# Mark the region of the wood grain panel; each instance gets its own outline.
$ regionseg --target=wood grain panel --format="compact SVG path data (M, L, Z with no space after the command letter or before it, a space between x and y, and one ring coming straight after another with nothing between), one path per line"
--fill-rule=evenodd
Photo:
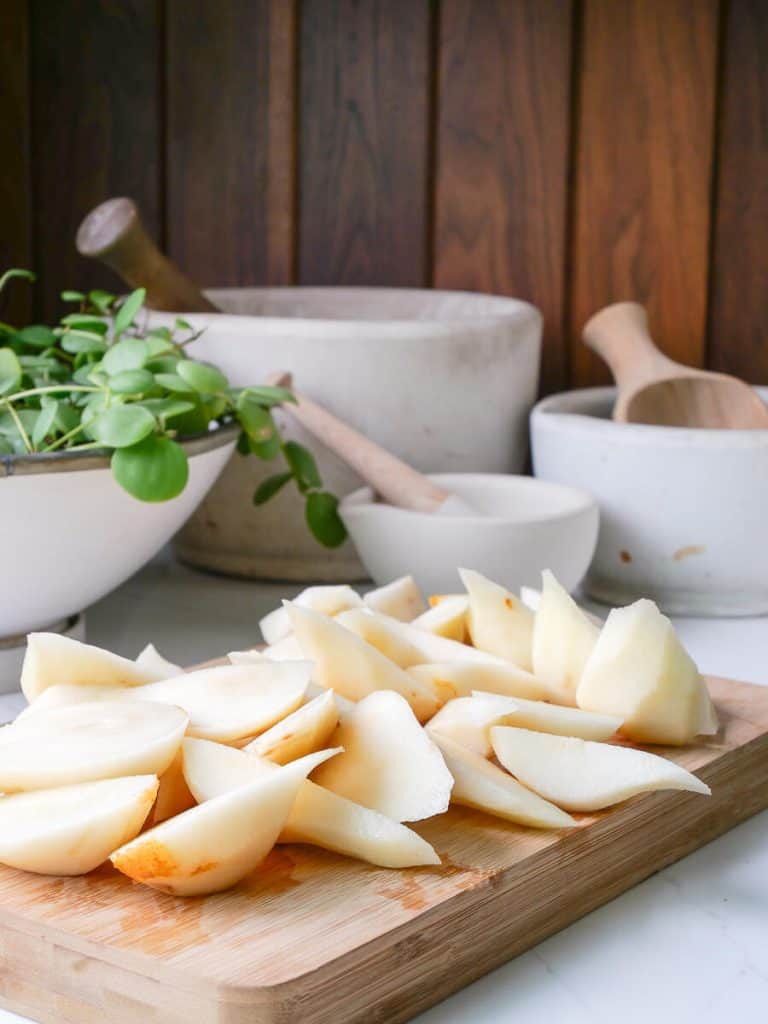
M429 154L428 116L430 89L430 6L427 0L306 0L302 5L301 37L300 218L300 282L307 284L340 284L421 285L427 280L427 173Z
M293 280L294 257L295 14L293 0L170 0L168 8L167 236L169 252L192 278L205 285L287 284Z
M120 283L113 274L76 255L74 236L81 219L94 205L113 195L127 195L138 201L148 228L157 234L160 220L158 83L160 52L158 4L150 0L73 0L67 4L54 0L33 0L31 31L32 57L32 141L36 258L41 280L39 312L46 316L55 315L60 290L100 284L113 289Z
M572 16L570 0L489 0L480 4L467 0L446 0L441 6L434 282L438 287L461 288L519 296L540 306L546 319L542 386L547 392L565 385L567 362L563 335L567 176L568 170Z
M715 212L715 237L711 283L709 351L711 365L756 383L768 383L768 4L763 0L730 0L725 25L723 76L718 149L718 183Z
M0 6L0 152L2 156L2 169L0 173L0 273L11 266L32 268L32 249L29 166L28 0L6 0ZM0 320L19 324L30 315L32 293L28 285L19 282L9 287L5 297L0 299Z
M572 267L572 322L574 383L581 385L608 378L607 372L580 342L581 327L591 314L608 303L631 298L648 304L651 327L659 344L671 357L700 366L704 358L718 25L717 0L585 0L582 36Z

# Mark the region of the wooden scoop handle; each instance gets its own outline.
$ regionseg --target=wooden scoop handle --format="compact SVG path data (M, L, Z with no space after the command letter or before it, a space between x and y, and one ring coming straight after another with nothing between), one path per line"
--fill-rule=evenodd
M638 387L655 380L665 379L674 375L679 368L656 347L649 333L646 309L636 302L621 302L606 307L591 317L583 329L583 341L606 362L612 372L620 391L636 391Z
M113 198L101 204L89 213L79 227L76 238L77 249L84 256L101 260L117 273L131 288L146 287L146 306L158 310L184 312L216 312L217 308L202 293L156 246L145 230L135 203L127 198Z
M435 513L450 496L426 477L305 396L292 389L290 374L280 373L272 376L268 381L269 385L291 388L298 403L285 403L283 410L291 415L309 432L357 472L388 504L420 512Z

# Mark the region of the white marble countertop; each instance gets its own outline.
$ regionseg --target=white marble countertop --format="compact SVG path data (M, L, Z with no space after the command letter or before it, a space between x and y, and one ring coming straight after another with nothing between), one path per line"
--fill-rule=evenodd
M748 821L420 1016L418 1024L507 1024L539 1024L546 1020L575 1024L645 1024L650 1020L680 1024L717 1024L731 1018L755 1023L768 1017L768 811ZM173 661L190 664L259 642L257 618L300 588L236 581L197 573L168 562L154 564L88 612L88 641L133 657L149 639ZM682 619L675 621L683 640L703 671L768 685L768 618L708 620ZM22 702L20 696L0 697L0 721L9 719ZM24 1019L0 1009L0 1024L18 1024Z

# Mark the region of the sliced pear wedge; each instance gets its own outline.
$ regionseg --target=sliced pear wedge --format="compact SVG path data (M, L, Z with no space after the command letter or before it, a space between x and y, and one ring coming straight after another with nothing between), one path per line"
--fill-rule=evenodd
M57 684L138 686L158 679L158 674L130 660L107 651L56 633L37 632L28 634L27 647L21 674L21 690L30 703L46 689Z
M331 617L346 609L362 606L363 600L350 585L322 585L309 587L304 590L293 599L293 603ZM262 618L259 623L264 642L269 645L274 645L289 635L292 629L289 616L285 608L281 606Z
M263 652L265 658L274 661L289 661L302 660L304 657L301 646L296 636L292 632L276 644L266 647Z
M227 658L230 664L237 665L242 665L258 663L268 660L264 652L256 649L247 649L249 650L233 651L228 653ZM302 660L301 658L296 660Z
M430 844L409 828L377 812L346 799L307 780L302 784L278 842L283 843L306 843L384 867L400 868L441 863ZM184 764L189 784L200 803L277 770L277 766L271 761L202 740L187 739L184 743Z
M503 766L522 783L546 799L569 811L595 811L623 801L639 793L661 790L683 790L707 795L711 792L708 786L698 778L672 762L656 755L627 747L543 733L507 726L491 727L491 741L496 756Z
M474 808L515 823L537 828L571 828L577 824L570 815L522 785L500 768L475 752L459 745L445 735L435 734L434 738L454 779L451 802L457 804Z
M194 806L196 802L186 783L183 771L183 755L180 747L170 765L159 778L157 794L146 824L150 826L154 826L187 810Z
M152 704L141 701L99 701L55 708L16 721L0 733L0 792L8 793L61 786L84 782L132 775L161 774L168 768L180 746L188 721L188 715L178 707Z
M460 569L459 573L469 596L468 628L472 642L476 648L502 658L530 671L532 667L532 646L534 615L521 600L505 588L473 570Z
M372 694L360 701L351 713L343 718L332 739L333 744L344 747L344 753L319 769L313 779L316 783L348 799L377 811L397 821L416 821L446 811L449 802L452 780L438 748L419 724L407 702L398 693L382 691Z
M499 702L504 702L504 707L500 708L498 704L486 701L483 697L470 696L457 698L447 702L426 726L429 736L439 745L439 737L446 737L456 744L486 758L491 756L490 726L506 723L511 710L516 707L516 698L499 697Z
M439 662L457 662L479 664L491 662L501 664L505 662L472 647L418 628L412 623L407 623L376 613L353 609L337 615L335 621L360 637L402 668L406 669L419 664Z
M179 675L183 672L183 668L171 662L162 656L151 642L145 646L136 659L136 665L152 674L154 680L160 680Z
M530 730L596 741L607 741L621 728L622 720L617 716L600 714L538 701L531 701L519 698L509 699L488 693L476 692L472 695L480 700L490 714L495 707L506 721L493 724L506 724Z
M363 602L371 610L404 622L410 622L425 611L425 604L421 593L411 575L401 577L385 585L370 591L363 596Z
M512 697L521 697L534 700L546 699L549 695L548 689L531 674L510 664L486 655L484 661L435 663L416 665L407 670L413 677L430 686L443 702L458 697L469 696L476 690Z
M232 886L260 864L275 843L287 819L300 786L308 774L324 759L333 756L334 751L321 751L303 758L199 805L157 826L115 851L110 858L114 866L133 880L174 895L198 895L217 892Z
M269 728L301 705L310 679L311 665L307 662L288 662L280 664L265 661L236 666L232 665L203 669L142 687L130 694L138 699L176 705L189 714L188 735L231 743L243 737L252 737Z
M330 738L339 721L339 711L335 695L332 690L327 690L299 708L242 748L245 752L266 758L278 764L282 765L320 749Z
M463 644L468 640L467 620L469 600L465 595L448 595L412 621L411 626L425 631Z
M640 600L627 607L612 610L584 668L576 694L578 705L583 709L617 715L623 718L622 733L635 742L683 746L705 729L716 732L717 722L705 684L695 664L680 642L669 619L663 615L652 601Z
M558 582L549 570L542 573L543 583L541 598L534 622L532 655L533 673L549 687L552 698L561 704L576 705L576 691L586 663L597 642L600 630Z
M126 696L131 693L137 687L84 685L68 684L58 684L48 688L30 704L20 712L15 721L19 722L38 713L60 707L97 701L119 700L130 699Z
M140 775L132 777L104 780L9 796L0 799L0 863L31 872L56 875L82 875L94 869L106 860L114 850L138 834L152 806L159 782L155 775Z
M353 702L377 690L391 690L402 695L409 703L420 721L428 719L437 709L439 704L432 690L426 685L410 676L375 648L334 620L304 608L289 605L289 611L296 636L306 657L314 662L313 680L323 686L336 691ZM360 612L363 617L374 617L366 612Z

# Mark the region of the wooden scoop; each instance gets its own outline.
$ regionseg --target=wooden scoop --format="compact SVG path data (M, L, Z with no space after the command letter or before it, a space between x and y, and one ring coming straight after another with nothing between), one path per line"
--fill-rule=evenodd
M768 429L768 408L749 385L728 375L691 368L673 361L658 350L649 334L646 310L639 303L622 302L607 307L593 316L584 327L583 338L586 344L603 358L613 373L618 389L613 415L614 421L682 427L740 429Z
M480 514L473 507L456 495L442 489L422 474L363 435L305 396L298 393L292 387L292 376L282 371L267 380L268 385L291 388L298 404L287 403L281 408L358 473L386 503L402 508L424 513L459 516Z
M88 214L79 227L76 238L76 246L81 255L101 260L117 273L131 288L146 287L146 306L156 310L183 312L216 312L217 308L202 293L157 247L146 232L135 203L127 198L114 198L104 202Z

